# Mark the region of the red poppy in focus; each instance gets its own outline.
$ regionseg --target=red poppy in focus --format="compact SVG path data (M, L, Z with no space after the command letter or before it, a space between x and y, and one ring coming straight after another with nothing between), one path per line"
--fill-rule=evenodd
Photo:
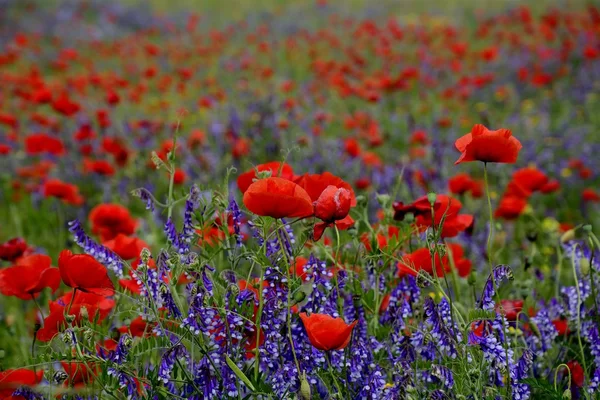
M403 261L398 263L398 275L401 277L408 275L416 276L419 270L423 270L433 276L433 261L430 252L428 248L422 248L408 254L403 257ZM448 244L448 251L452 257L452 262L456 268L458 275L462 277L468 276L471 270L471 261L465 258L463 248L458 244ZM437 276L442 276L451 270L451 265L449 253L440 258L439 252L435 254L435 260L436 272Z
M272 177L279 177L284 179L291 180L294 178L294 173L292 167L286 163L283 163L276 161L258 165L254 168L240 175L237 180L238 187L243 194L257 177L256 172L270 171Z
M23 397L13 397L12 395L15 390L22 386L31 387L40 384L43 378L44 371L41 369L36 372L23 368L17 369L8 369L0 372L0 399L19 399Z
M39 134L33 134L28 136L25 140L25 149L28 155L35 155L45 153L56 155L60 155L64 154L65 150L63 142L59 139L46 134L41 133Z
M70 250L64 250L59 254L58 265L61 278L66 285L85 293L92 293L105 296L114 294L114 286L108 275L106 268L91 256L86 254L82 254L74 255Z
M114 238L120 233L127 235L133 234L137 225L136 220L131 217L128 209L118 204L106 203L108 204L101 204L95 207L90 211L89 218L92 225L92 231L95 233L100 235L102 241L106 241Z
M502 218L508 220L513 220L518 218L522 213L525 209L527 205L527 201L521 197L513 196L504 196L501 200L499 206L495 211L494 216L498 218Z
M296 181L309 195L313 202L318 200L321 194L327 187L331 185L339 188L343 188L349 191L351 196L351 207L355 207L357 203L354 192L350 184L349 184L340 178L328 172L321 174L304 174Z
M54 197L60 199L65 203L77 206L82 205L84 200L79 191L78 186L64 182L59 179L48 179L43 186L43 193L44 197Z
M50 314L44 320L43 326L37 333L37 339L43 342L49 341L67 326L65 315L70 303L69 314L75 316L72 324L75 326L80 326L83 320L93 321L102 322L109 314L115 305L115 301L109 298L91 293L78 292L70 292L53 302L49 303ZM75 293L75 298L72 297Z
M501 129L492 131L479 123L472 128L471 132L457 139L455 143L456 148L462 153L455 164L466 162L476 161L502 163L515 163L522 146L518 139L512 136L512 132L507 129Z
M251 184L243 195L243 202L248 209L255 214L263 216L269 216L275 218L294 217L301 218L311 216L314 211L312 201L308 193L300 186L291 181L277 177L269 177L271 178L262 179Z
M585 373L582 367L575 359L566 363L570 371L572 385L573 384L578 387L582 387L584 383L585 379Z
M103 242L103 245L111 250L124 260L131 260L136 258L140 256L141 251L145 248L149 248L148 244L144 241L136 237L130 237L126 235L119 233L115 238L105 242Z
M308 315L305 313L301 313L300 316L308 336L310 343L319 350L327 351L344 349L349 343L351 339L352 331L357 322L356 320L350 324L346 324L342 318L334 318L328 315L315 313Z
M52 292L56 291L60 284L61 278L58 268L51 268L51 258L45 255L29 255L20 259L16 265L6 268L0 270L0 292L6 296L14 296L24 300L28 300L37 297L42 290L47 287L51 288Z
M27 243L21 238L13 238L2 244L0 244L0 259L6 261L13 262L17 259L25 254L28 249Z
M325 229L335 223L340 225L339 229L346 229L353 225L354 221L349 215L352 200L351 193L346 189L330 185L325 189L314 203L315 216L323 221L315 225L313 237L315 241L319 240L323 234Z

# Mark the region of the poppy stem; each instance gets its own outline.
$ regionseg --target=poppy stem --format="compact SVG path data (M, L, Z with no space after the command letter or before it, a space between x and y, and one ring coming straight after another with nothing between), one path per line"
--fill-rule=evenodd
M37 308L41 316L42 320L44 320L44 315L42 310L39 304L33 294L31 296L33 301Z
M575 259L575 251L577 245L573 247L571 257L571 261L577 296L577 337L580 350L581 357L581 361L583 365L584 370L587 374L587 369L584 350L581 338L581 330L582 326L581 319L581 307L582 303L578 277L574 259Z
M66 311L66 315L69 315L69 313L71 309L73 303L77 292L77 288L74 288L72 297L70 301Z
M168 205L167 214L169 220L171 218L174 204L173 198L174 184L176 168L175 159L177 140L177 136L179 131L181 121L178 118L176 129L173 138L173 145L171 151L169 163L170 172L169 187L168 192L167 207Z
M555 371L554 378L554 387L555 391L558 391L557 384L557 376L560 369L562 367L566 368L568 372L569 377L568 384L568 390L570 390L571 386L571 371L567 364L561 363L563 364L558 365Z
M488 205L489 221L489 228L486 247L487 249L487 256L490 268L491 277L493 285L494 291L496 290L495 285L495 281L493 271L492 248L492 240L494 233L494 225L493 212L491 202L491 197L490 193L488 175L487 168L487 164L488 163L484 162L484 181L487 200Z
M340 388L338 380L334 374L334 370L330 360L330 351L326 351L325 353L325 357L327 361L328 367L328 369L334 384L339 394L341 395L342 393L341 386Z

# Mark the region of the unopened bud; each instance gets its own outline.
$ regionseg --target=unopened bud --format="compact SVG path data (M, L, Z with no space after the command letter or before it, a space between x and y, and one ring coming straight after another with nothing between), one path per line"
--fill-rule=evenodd
M575 230L573 229L569 229L561 236L560 241L563 243L569 242L575 238Z
M82 319L86 319L89 320L89 314L87 308L84 306L83 305L80 309L80 315Z
M589 259L585 258L582 258L580 261L580 266L581 272L584 276L588 276L590 272L590 263Z
M587 224L582 227L582 230L588 233L591 233L592 231L592 226L589 224Z
M567 389L563 392L562 397L564 399L570 400L572 398L572 394L570 389Z
M301 302L306 298L306 294L303 291L299 290L294 295L294 304L297 304Z
M66 316L65 314L65 319L67 323L71 324L75 319L76 316L72 314L67 314Z
M427 194L427 198L431 206L433 207L437 199L437 194L433 192L431 192Z
M477 277L476 279L476 274L473 272L471 272L468 277L468 283L470 286L474 286L476 283Z
M143 248L141 252L140 257L142 261L145 265L147 265L150 259L151 255L151 253L149 249L147 248Z
M300 399L305 400L310 400L311 398L311 388L310 384L307 379L304 371L302 375L300 378Z

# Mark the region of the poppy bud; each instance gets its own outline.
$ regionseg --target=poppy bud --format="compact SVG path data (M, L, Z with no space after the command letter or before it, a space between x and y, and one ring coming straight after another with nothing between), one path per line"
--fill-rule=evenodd
M582 258L580 261L580 266L581 272L584 276L588 276L590 272L590 263L589 259L585 258Z
M297 291L294 295L294 304L297 304L301 302L306 298L306 294L302 291Z
M591 233L592 231L592 226L589 224L587 224L582 226L582 230L588 233Z
M560 241L563 243L569 242L575 238L575 230L573 229L569 229L561 236Z
M473 271L470 275L469 273L468 282L468 283L470 286L474 286L476 283L476 275Z
M437 199L437 194L432 192L431 192L427 194L427 199L431 206L434 206Z
M67 314L69 315L65 315L65 320L70 324L74 321L76 316L72 314Z
M87 308L84 306L82 306L80 310L80 315L82 319L89 319L89 314Z
M567 389L563 392L562 397L563 399L567 399L568 400L572 398L572 394L570 389Z
M303 400L310 400L311 398L311 389L310 384L307 379L304 371L302 375L300 378L300 398Z
M351 205L352 197L350 191L344 188L339 188L330 184L321 194L315 203L315 216L324 221L334 221L343 219L348 215Z

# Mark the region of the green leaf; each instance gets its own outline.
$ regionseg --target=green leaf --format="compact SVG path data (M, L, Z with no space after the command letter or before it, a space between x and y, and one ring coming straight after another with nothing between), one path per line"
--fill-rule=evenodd
M253 391L257 391L256 390L249 379L248 378L231 359L226 354L225 358L228 365L240 380L242 380L247 387Z

